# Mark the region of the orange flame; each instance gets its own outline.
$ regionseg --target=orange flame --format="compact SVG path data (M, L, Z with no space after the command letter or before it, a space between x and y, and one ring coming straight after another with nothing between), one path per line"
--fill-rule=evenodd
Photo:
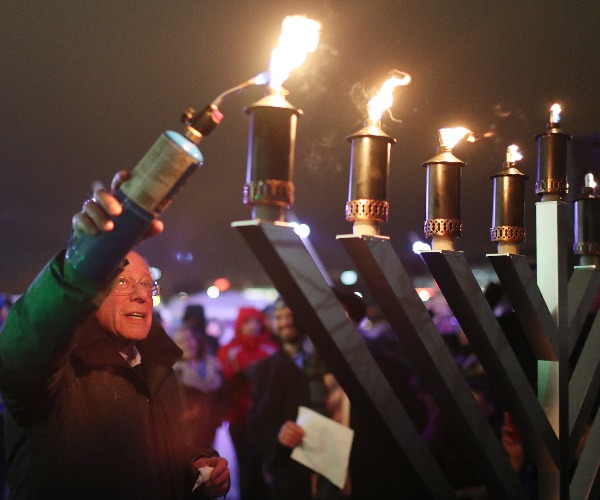
M463 138L469 133L472 138L472 131L463 127L457 127L453 128L445 128L439 129L440 146L451 149Z
M584 183L585 187L587 187L596 188L597 184L594 177L593 173L586 173L584 179Z
M550 109L551 112L550 117L550 122L553 123L559 123L560 121L561 106L557 103L554 103Z
M378 93L368 102L368 113L369 119L375 121L380 120L384 111L392 106L393 102L393 90L398 86L408 85L411 81L411 77L408 73L397 71L393 71L394 76L385 81Z
M509 163L514 163L522 159L523 158L522 154L519 150L518 146L514 144L508 146L506 153L506 162Z
M469 133L466 140L468 142L473 143L477 141L482 139L494 137L495 135L493 132L489 131L477 136L476 133L472 132Z
M302 16L289 16L284 19L278 45L272 52L270 64L270 76L269 87L279 90L288 77L291 71L303 64L306 58L307 54L315 51L319 41L320 23Z

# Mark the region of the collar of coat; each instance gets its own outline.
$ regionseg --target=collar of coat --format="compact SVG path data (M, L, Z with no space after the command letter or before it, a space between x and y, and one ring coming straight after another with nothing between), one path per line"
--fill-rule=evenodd
M98 367L121 367L131 369L128 364L118 350L114 334L101 328L93 313L77 330L72 355L88 365ZM165 332L160 323L153 321L147 338L135 344L141 355L143 368L146 378L146 382L151 392L158 388L161 383L171 370L174 363L181 358L182 352Z

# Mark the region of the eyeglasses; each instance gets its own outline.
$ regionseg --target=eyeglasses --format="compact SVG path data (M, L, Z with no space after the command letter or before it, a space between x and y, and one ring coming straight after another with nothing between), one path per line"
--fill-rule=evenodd
M146 297L151 296L158 296L160 293L160 286L157 282L147 281L137 281L124 277L120 277L115 283L113 288L116 293L128 295L135 290L136 285L140 285L146 292Z

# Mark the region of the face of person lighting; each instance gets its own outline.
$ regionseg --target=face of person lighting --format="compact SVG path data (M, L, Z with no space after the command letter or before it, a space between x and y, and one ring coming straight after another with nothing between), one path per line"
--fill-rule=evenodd
M102 328L122 338L133 342L145 339L148 334L152 320L152 287L153 281L148 266L140 255L131 251L127 256L129 263L113 284L113 288L97 311L96 316ZM120 288L126 283L130 284L128 288L115 290L115 286Z

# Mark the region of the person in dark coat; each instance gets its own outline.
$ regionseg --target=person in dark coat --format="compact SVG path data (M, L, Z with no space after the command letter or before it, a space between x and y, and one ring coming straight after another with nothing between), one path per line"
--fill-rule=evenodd
M9 466L9 490L12 499L119 499L172 500L223 496L229 489L228 462L213 450L186 447L177 423L181 407L172 366L182 354L159 324L152 322L152 297L155 286L146 263L138 253L130 252L116 278L103 290L69 265L62 252L49 262L26 292L12 307L0 336L0 386L6 407L6 443ZM118 200L100 188L74 219L76 229L91 234L113 227L108 215L117 216L121 209ZM204 477L206 481L193 492L197 477Z
M290 457L293 448L301 443L304 433L303 429L295 423L299 406L305 406L324 414L327 391L323 379L326 372L325 367L316 354L306 348L305 337L296 326L291 310L281 300L275 304L274 315L275 334L282 344L281 349L258 363L254 369L249 422L249 441L262 460L269 489L269 499L304 500L313 498L313 472ZM335 487L323 477L315 477L316 496Z

